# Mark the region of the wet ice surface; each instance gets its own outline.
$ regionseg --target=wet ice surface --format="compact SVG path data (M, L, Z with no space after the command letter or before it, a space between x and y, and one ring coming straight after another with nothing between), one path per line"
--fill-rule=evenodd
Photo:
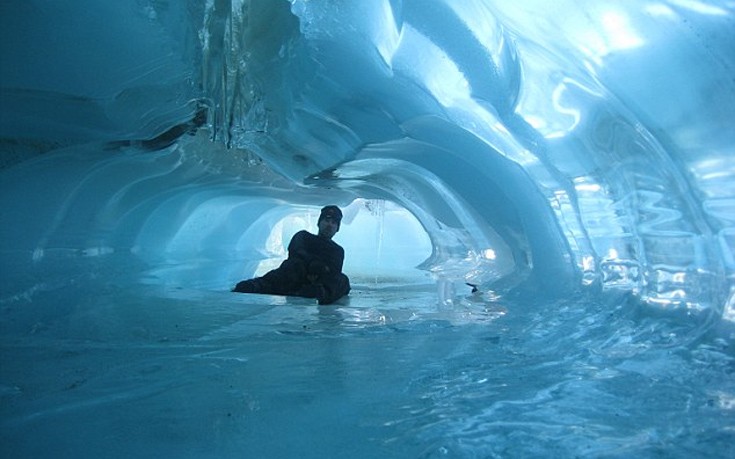
M604 305L580 298L557 302L460 295L453 305L437 305L436 292L429 286L384 289L357 284L348 302L321 308L309 300L143 285L134 289L107 287L79 296L73 306L34 324L23 324L24 309L50 299L36 292L33 304L7 300L2 304L5 327L0 354L1 453L2 457L341 457L348 451L350 457L718 457L725 457L735 441L735 368L731 343L682 318L653 317L621 298Z

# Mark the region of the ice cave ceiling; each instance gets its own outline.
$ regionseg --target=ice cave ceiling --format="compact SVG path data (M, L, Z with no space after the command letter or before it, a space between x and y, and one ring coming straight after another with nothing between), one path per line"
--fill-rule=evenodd
M125 251L147 259L217 257L236 247L242 252L263 250L275 222L330 201L349 208L356 201L390 202L389 209L404 209L418 223L392 248L399 256L414 257L408 244L428 234L430 257L420 265L438 277L486 284L521 282L559 293L578 288L631 291L650 305L733 311L735 232L735 1L560 1L428 0L246 0L98 2L90 0L55 2L34 0L0 5L2 182L0 242L4 267L40 262L57 248L97 255Z

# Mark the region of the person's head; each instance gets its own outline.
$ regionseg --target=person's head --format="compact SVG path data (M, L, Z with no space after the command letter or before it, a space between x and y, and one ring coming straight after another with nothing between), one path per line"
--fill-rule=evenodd
M332 205L322 208L318 222L318 235L330 239L339 231L342 217L342 212L337 206Z

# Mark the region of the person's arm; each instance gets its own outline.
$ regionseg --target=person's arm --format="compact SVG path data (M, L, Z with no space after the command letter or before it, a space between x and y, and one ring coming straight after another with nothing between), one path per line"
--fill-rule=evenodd
M348 294L351 289L348 277L342 273L338 273L322 285L322 290L321 295L317 297L318 301L320 305L326 305L331 304Z
M289 258L300 258L305 261L307 260L308 256L308 252L306 247L305 238L305 231L302 230L296 233L292 238L289 244L288 248Z
M324 244L320 242L318 249L318 254L311 257L308 264L309 280L312 283L324 283L332 278L340 272L341 266L338 259L335 255L335 245Z
M342 272L344 256L344 250L339 246L334 246L332 250L327 254L325 259L328 266L330 275L335 276Z
M340 246L338 246L339 249L337 253L337 273L341 273L342 271L344 259L344 249Z
M343 264L344 255L344 251L339 245L319 243L319 256L310 260L307 271L307 278L309 283L302 288L298 295L311 298L316 298L321 305L331 304L349 293L350 289L349 279L341 272Z

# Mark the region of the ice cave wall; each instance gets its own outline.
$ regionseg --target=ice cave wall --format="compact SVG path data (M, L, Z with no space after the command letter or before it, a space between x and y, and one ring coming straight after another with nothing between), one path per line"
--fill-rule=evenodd
M668 1L462 1L213 0L206 2L139 1L108 4L83 0L70 2L7 2L0 6L3 165L1 207L3 265L33 267L56 249L94 255L128 251L147 260L229 256L234 245L244 252L264 250L272 225L289 215L330 200L347 207L357 198L391 201L411 212L429 236L433 253L422 266L441 279L512 284L523 279L551 294L581 288L630 291L651 305L732 311L735 268L734 138L735 102L734 2ZM17 278L9 277L3 287L13 290Z

